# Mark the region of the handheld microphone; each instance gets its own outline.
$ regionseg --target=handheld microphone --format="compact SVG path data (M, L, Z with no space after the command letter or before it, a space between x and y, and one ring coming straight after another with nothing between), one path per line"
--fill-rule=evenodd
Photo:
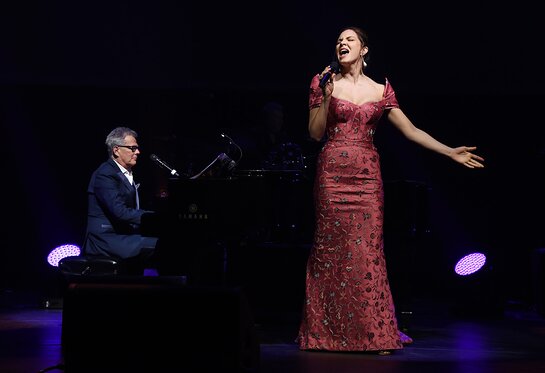
M340 66L338 62L336 61L332 61L330 65L329 64L331 70L324 74L319 83L319 87L323 89L329 80L330 80L332 73L338 73L340 70Z
M179 176L178 172L167 164L154 154L151 154L150 157L151 160L155 162L160 166L166 169L174 176L179 177Z

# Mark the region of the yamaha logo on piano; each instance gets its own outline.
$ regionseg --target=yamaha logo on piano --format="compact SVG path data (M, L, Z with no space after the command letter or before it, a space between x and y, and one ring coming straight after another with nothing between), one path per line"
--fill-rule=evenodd
M207 220L208 218L208 214L206 213L198 213L198 208L197 204L193 203L191 203L188 207L188 212L180 215L180 218L184 220Z
M182 220L207 220L208 218L208 214L203 213L195 214L186 213L182 215L181 216Z

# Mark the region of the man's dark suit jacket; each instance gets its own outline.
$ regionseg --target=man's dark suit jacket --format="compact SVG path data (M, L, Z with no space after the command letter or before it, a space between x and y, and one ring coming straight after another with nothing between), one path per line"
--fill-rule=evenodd
M137 189L128 180L114 160L110 158L99 166L92 175L88 188L88 206L87 229L83 252L92 255L104 255L112 257L125 259L139 255L144 248L155 248L157 241L156 237L141 236L140 231L141 218L143 214L152 212L136 208Z

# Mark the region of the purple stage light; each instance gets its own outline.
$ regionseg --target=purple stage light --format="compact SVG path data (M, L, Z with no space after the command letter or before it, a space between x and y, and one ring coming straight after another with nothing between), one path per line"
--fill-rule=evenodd
M477 253L472 253L465 256L460 259L455 266L455 273L461 276L465 276L476 272L482 268L486 262L486 256L482 253L475 252Z
M58 247L54 249L48 254L47 259L48 263L52 266L57 267L60 260L65 257L72 256L76 256L80 255L81 251L77 245L69 244L58 246Z

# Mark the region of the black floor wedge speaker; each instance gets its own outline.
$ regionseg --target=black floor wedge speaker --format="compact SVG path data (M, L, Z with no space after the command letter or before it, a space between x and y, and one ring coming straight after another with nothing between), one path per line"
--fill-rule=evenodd
M236 288L216 288L193 287L160 281L156 278L130 279L116 278L114 282L86 282L69 284L64 295L62 323L62 345L66 373L109 372L258 372L260 348L251 313L244 294Z

